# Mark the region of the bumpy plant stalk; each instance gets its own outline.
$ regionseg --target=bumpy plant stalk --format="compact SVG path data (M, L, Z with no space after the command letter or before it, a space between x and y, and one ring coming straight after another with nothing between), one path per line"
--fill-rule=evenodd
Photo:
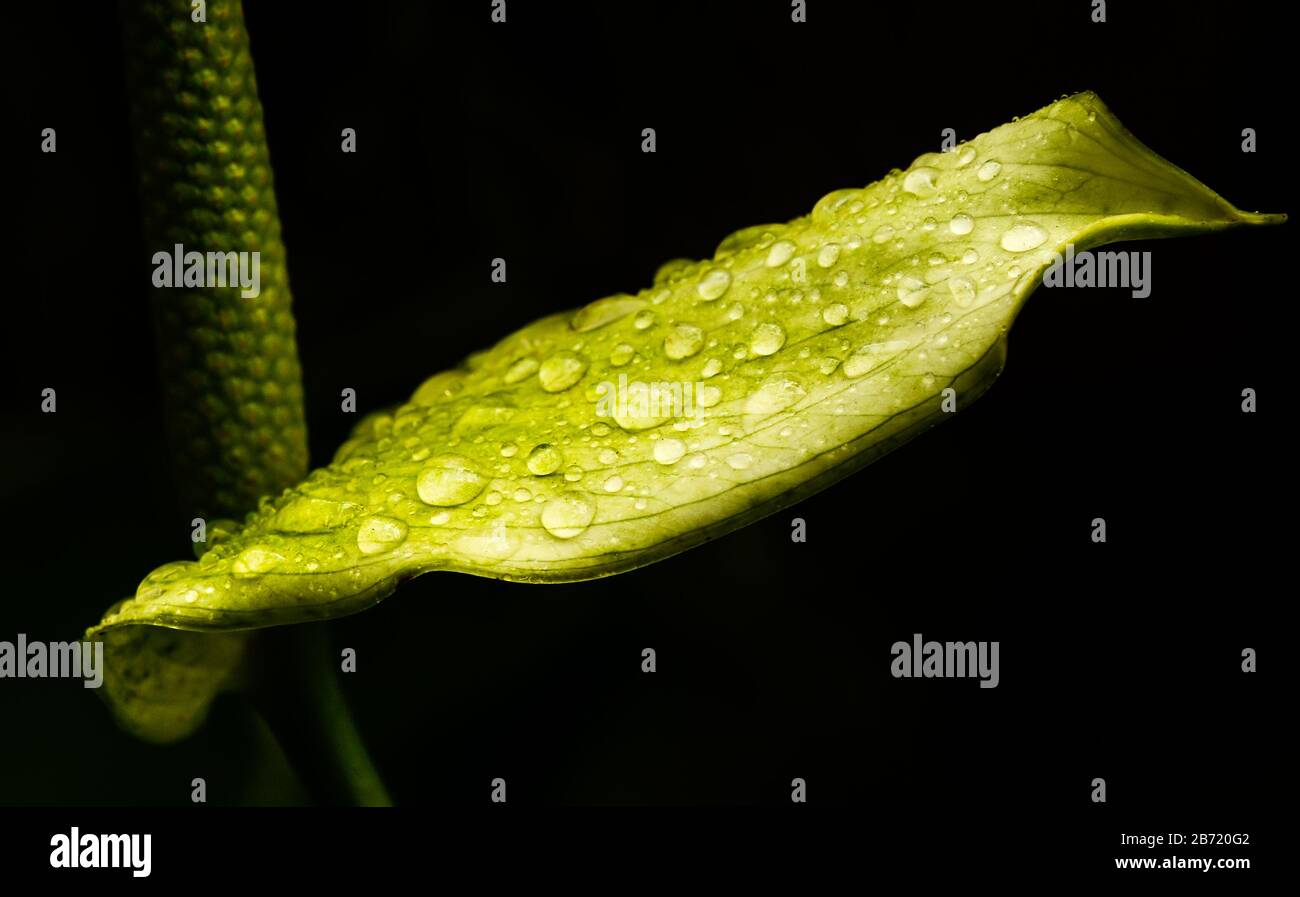
M238 0L208 0L205 21L195 21L189 0L126 0L121 5L127 76L145 238L149 251L258 252L260 257L260 294L247 298L234 286L155 290L153 307L167 415L179 488L188 512L200 517L240 517L306 475L308 454L294 319L262 114L242 11ZM313 794L329 802L388 803L387 795L353 727L330 664L324 627L310 627L274 643L283 652L256 677L244 677ZM167 741L194 728L203 712L191 699L196 694L210 695L235 681L248 649L248 633L204 635L141 627L109 639L108 698L128 727L144 737Z

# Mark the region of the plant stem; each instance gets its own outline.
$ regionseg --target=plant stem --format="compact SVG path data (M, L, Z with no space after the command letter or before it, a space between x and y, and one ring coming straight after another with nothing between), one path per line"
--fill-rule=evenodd
M356 727L338 680L337 655L331 649L327 624L319 623L273 628L260 633L257 655L261 664L250 697L270 726L313 799L321 805L389 806L393 804Z

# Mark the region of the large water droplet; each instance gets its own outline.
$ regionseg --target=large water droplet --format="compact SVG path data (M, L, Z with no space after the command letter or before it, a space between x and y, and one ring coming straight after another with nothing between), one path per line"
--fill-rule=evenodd
M952 233L958 235L964 235L968 234L972 231L974 223L973 219L970 215L963 213L958 213L952 217L949 223L949 228Z
M461 415L453 426L453 434L462 437L509 422L513 416L515 409L505 405L485 404L472 406Z
M977 169L977 177L979 181L986 182L990 181L1000 173L1002 167L1000 163L994 160L988 160Z
M838 259L841 251L841 246L837 243L831 242L824 245L818 254L817 261L820 267L824 268L828 268L834 265Z
M976 289L972 282L966 277L955 277L948 281L949 288L957 305L961 307L969 307L974 301L976 294Z
M635 354L635 347L624 343L616 346L611 351L609 360L611 365L616 367L625 365L631 361Z
M915 277L909 276L903 278L897 290L898 299L905 307L915 308L924 302L927 297L928 291L923 281Z
M902 188L906 192L921 197L927 197L933 195L936 191L936 183L939 173L935 168L922 166L909 171L904 178Z
M586 370L586 362L576 354L566 351L560 351L549 357L541 364L538 374L540 384L545 391L555 393L563 391L571 387L579 381Z
M536 476L546 476L552 474L560 468L564 461L562 452L554 446L549 444L539 444L531 450L526 460L526 465L530 473Z
M349 502L340 502L299 494L282 506L271 520L271 528L285 532L308 533L337 528L345 524L361 512L362 506ZM213 524L209 524L209 548L220 535L215 529Z
M894 340L881 343L875 343L866 345L860 348L844 362L842 368L846 376L851 379L861 377L910 346L910 342L903 340Z
M520 382L536 373L540 365L536 358L529 357L519 359L513 363L503 376L504 383L513 384Z
M752 455L743 452L731 455L726 459L728 466L735 470L744 470L750 467L753 461Z
M646 302L627 294L617 294L594 301L577 311L573 316L570 323L572 329L578 332L589 332L621 319L645 307Z
M1008 229L1001 237L1000 244L1003 249L1009 252L1024 252L1035 248L1043 244L1047 239L1048 235L1045 229L1031 222L1017 224Z
M235 574L258 574L268 572L284 561L284 556L278 553L259 546L253 546L240 553L232 563L232 569Z
M836 303L823 308L822 317L824 322L831 326L842 326L848 319L849 309L844 304Z
M548 502L543 508L541 515L541 524L551 535L561 539L569 539L575 537L585 531L595 517L595 507L582 495L575 493L562 495Z
M478 472L470 460L461 456L449 454L437 456L426 463L417 478L417 492L421 500L433 506L448 507L462 504L474 498L485 488L487 481Z
M776 413L791 407L806 395L806 391L799 381L787 375L775 375L763 383L746 401L744 408L745 413L763 415Z
M731 283L731 276L729 272L720 268L714 268L704 275L700 280L697 286L697 294L706 301L713 301L721 297L727 290Z
M371 516L362 521L357 534L357 547L364 554L374 554L390 551L401 545L408 533L408 525L399 519L381 516Z
M973 162L976 157L976 151L970 147L964 147L958 151L958 156L956 162L956 167L964 167Z
M772 245L765 262L767 267L779 267L789 261L795 253L797 248L793 242L786 240L781 240Z
M769 356L779 351L786 341L786 333L778 324L767 322L757 326L751 335L750 350L756 355Z
M705 341L705 335L703 330L695 325L687 324L679 324L674 326L665 339L663 344L664 352L670 360L681 360L695 355L703 348Z
M653 456L656 462L665 465L675 464L685 453L686 447L682 441L674 438L668 438L657 441L653 450Z

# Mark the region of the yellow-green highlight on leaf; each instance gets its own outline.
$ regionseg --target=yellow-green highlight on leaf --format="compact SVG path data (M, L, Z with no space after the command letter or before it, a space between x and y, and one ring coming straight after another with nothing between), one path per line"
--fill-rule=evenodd
M1002 370L1008 327L1058 250L1138 237L1164 237L1284 220L1240 211L1130 136L1094 94L1065 99L946 152L928 154L868 187L833 192L802 219L742 230L723 240L713 260L665 264L651 287L537 321L420 386L406 405L365 420L328 465L262 507L199 561L170 564L147 576L135 598L110 611L92 635L138 624L198 630L242 629L334 617L363 609L388 595L400 580L438 569L527 582L571 581L619 573L672 555L765 516L833 483L943 419L944 390L953 389L958 410L984 391ZM636 383L686 383L694 400L691 416L637 405ZM632 404L600 417L601 383L617 384L625 375Z

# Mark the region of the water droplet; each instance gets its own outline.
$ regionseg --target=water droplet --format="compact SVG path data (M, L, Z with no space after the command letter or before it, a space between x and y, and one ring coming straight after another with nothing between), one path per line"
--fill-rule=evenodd
M767 267L779 267L789 261L795 253L797 248L793 242L786 240L782 240L775 243L770 249L765 263Z
M909 171L903 180L902 189L906 192L921 197L927 197L933 195L936 191L936 182L939 172L934 168L922 166Z
M883 244L893 237L895 232L893 227L889 225L882 225L872 234L872 242L879 244Z
M747 400L744 407L745 413L765 415L780 412L795 404L806 395L806 391L799 381L787 375L775 375L764 382Z
M453 434L461 437L509 422L513 416L515 409L504 405L485 404L474 406L466 410L457 420L453 427Z
M722 368L722 363L719 359L713 358L705 362L701 372L702 378L706 379L711 378L721 372Z
M543 443L536 446L530 451L525 463L529 472L536 476L547 476L558 470L563 463L564 459L561 451L553 445Z
M575 465L567 468L564 474L564 479L569 482L578 482L583 477L583 469Z
M704 385L698 389L697 399L699 406L705 408L710 408L715 406L721 401L722 395L722 391L718 387L710 385Z
M586 370L586 362L574 353L566 351L561 351L549 357L541 364L538 374L540 386L547 392L554 393L563 391L571 387L579 381Z
M952 233L956 235L964 235L968 234L972 231L974 223L973 219L970 215L963 213L958 213L952 217L949 223L949 228Z
M849 312L848 307L840 303L836 303L823 308L822 317L824 322L831 326L840 326L847 322Z
M548 502L543 508L541 515L541 524L552 536L562 539L568 539L578 536L588 528L595 516L595 507L578 493L562 495Z
M704 301L713 301L721 297L727 290L731 283L731 276L729 272L720 268L713 268L700 279L697 288L697 292Z
M532 493L527 489L523 487L517 488L512 497L517 502L526 502L532 500Z
M973 249L967 249L962 256L962 263L968 265L973 264L979 260L979 255L977 251Z
M573 316L570 323L571 328L578 332L589 332L621 319L645 307L646 302L627 294L617 294L597 300L578 310Z
M751 335L750 350L756 355L769 356L779 351L786 341L786 333L778 324L767 322L757 326Z
M853 379L863 376L900 352L906 350L911 344L905 340L893 340L882 343L874 343L863 346L859 349L844 362L843 370L847 378Z
M399 546L407 538L408 528L406 523L395 518L380 516L371 516L362 521L357 534L357 546L362 553L367 555L390 551Z
M1048 238L1047 232L1041 227L1031 222L1017 224L1008 229L1001 237L1000 244L1003 249L1009 252L1024 252L1035 248L1043 244Z
M476 497L485 487L487 482L470 461L460 455L438 455L428 462L417 477L417 492L421 500L433 506L448 507L463 504Z
M689 324L677 324L665 339L663 345L664 351L667 357L672 360L681 360L695 355L703 348L705 341L704 331L699 327Z
M451 514L446 511L440 511L430 517L430 523L435 526L442 526L449 522L451 518Z
M624 480L618 475L612 475L605 480L603 487L606 491L612 493L620 491L624 485Z
M817 258L818 265L823 268L829 268L835 264L839 257L841 249L839 243L829 242L822 247Z
M665 465L670 465L675 463L683 457L686 449L685 444L680 440L672 438L657 440L653 450L653 455L656 462Z
M976 290L973 284L967 277L957 277L949 280L948 285L957 305L961 307L969 307L975 299Z
M610 364L617 367L625 365L631 361L635 354L635 350L633 346L624 343L615 346L610 355Z
M731 320L739 320L744 314L744 307L738 303L730 305L727 311L727 317Z
M1000 173L1002 167L1000 163L994 160L988 160L981 165L977 171L977 177L979 181L986 182L990 181Z
M633 326L638 330L645 330L653 326L656 322L656 318L653 312L648 310L644 310L637 313L633 321Z
M928 292L923 281L915 277L909 276L903 278L897 290L898 299L905 307L914 308L925 302Z
M260 547L255 546L242 551L232 563L232 569L235 574L258 574L270 571L285 560L282 554Z
M959 152L956 162L956 166L960 168L969 165L976 157L976 151L970 147L964 147Z
M840 287L846 286L849 278L847 272L843 271L839 271L835 276L833 281L835 286Z
M518 452L518 446L512 443L503 444L500 450L500 454L502 457L509 458L514 457Z
M745 453L738 453L730 456L726 459L728 466L735 470L744 470L750 467L753 461L752 455Z

